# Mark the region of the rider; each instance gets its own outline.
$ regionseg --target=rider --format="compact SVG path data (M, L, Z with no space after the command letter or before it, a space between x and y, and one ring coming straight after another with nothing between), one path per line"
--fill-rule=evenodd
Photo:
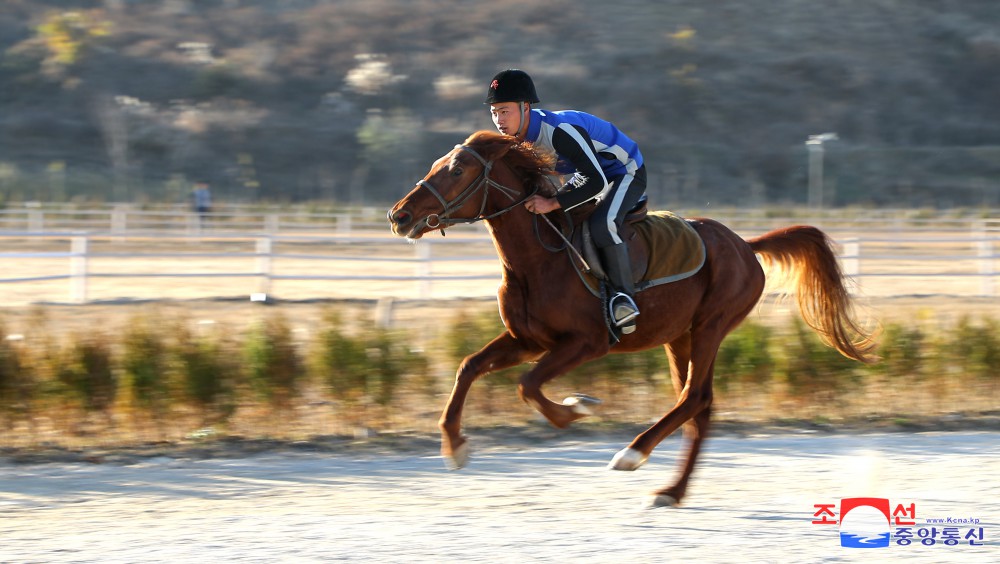
M592 237L601 254L609 281L616 291L609 302L609 309L616 325L625 335L633 332L639 311L632 297L635 291L626 243L618 235L625 214L638 203L646 188L646 174L642 156L636 143L610 123L589 114L577 111L551 111L531 108L539 102L532 79L523 70L509 69L496 74L490 85L485 103L489 104L493 122L500 132L530 143L557 156L556 171L573 175L553 198L535 194L525 201L526 208L533 213L543 214L561 208L568 210L594 200L598 205L588 220Z

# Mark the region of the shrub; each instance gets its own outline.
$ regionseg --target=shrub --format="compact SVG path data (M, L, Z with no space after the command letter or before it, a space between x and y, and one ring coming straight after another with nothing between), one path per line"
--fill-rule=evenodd
M365 408L375 405L385 409L396 400L404 378L411 378L422 383L427 383L430 363L423 354L410 348L408 336L401 338L395 333L381 329L367 329L357 336L350 336L344 331L342 319L336 311L328 311L324 317L325 327L320 333L314 346L311 366L317 378L326 383L337 401L344 403L346 418L357 425L365 414Z
M32 414L32 406L38 391L38 382L27 361L25 352L20 343L9 339L4 327L0 324L0 413L3 417L5 426L10 429L16 419L30 419Z
M160 419L170 400L170 383L167 370L168 364L168 348L165 338L158 328L162 327L160 320L143 317L135 317L129 322L122 335L122 367L130 389L133 406L141 411L149 413L156 419Z
M276 315L266 319L252 328L248 335L244 344L244 355L250 381L258 393L269 401L272 407L287 409L293 399L298 393L298 386L305 372L303 364L292 337L291 329L284 317Z
M926 337L919 327L906 326L895 323L890 323L885 326L880 338L879 350L881 357L880 362L868 366L867 370L874 374L889 378L903 378L913 380L921 379L924 375L924 360L926 344Z
M478 351L495 337L503 333L505 329L502 322L495 311L479 312L473 315L466 311L461 311L455 315L443 337L443 346L447 359L453 364L457 365L467 356Z
M311 365L318 379L327 384L336 399L351 404L361 402L366 391L368 363L364 343L345 334L342 327L342 319L337 312L331 310L324 313L324 328L320 331L314 347L313 361Z
M236 411L236 389L238 381L238 368L233 363L232 347L222 338L215 336L195 336L184 325L179 325L176 331L177 341L173 352L182 385L183 397L199 411L204 424L223 423Z
M769 383L774 374L775 362L770 349L774 330L761 324L746 322L729 335L721 345L715 362L714 383L720 391L728 391L731 385L756 389Z
M113 361L110 342L104 334L99 332L92 332L86 335L76 335L67 347L62 350L57 379L76 396L87 413L101 412L108 418L117 393L118 384L113 368Z
M792 334L775 346L782 352L782 362L776 363L776 375L782 376L792 397L816 401L834 399L850 387L858 383L855 362L843 356L834 349L825 345L816 334L796 317L791 324Z
M426 374L429 368L429 362L422 354L410 349L406 339L383 329L376 329L368 334L366 353L370 366L367 376L367 387L368 395L377 405L388 406L396 396L402 377L407 376L421 378Z
M968 376L990 381L998 380L1000 373L1000 320L983 318L979 324L974 323L969 316L962 316L944 341L944 346L938 356L959 372L963 377Z

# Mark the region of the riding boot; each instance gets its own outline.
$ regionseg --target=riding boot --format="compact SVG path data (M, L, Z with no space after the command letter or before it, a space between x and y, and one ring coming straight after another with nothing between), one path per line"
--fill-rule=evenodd
M623 334L631 334L635 329L635 319L639 314L639 310L632 297L635 290L628 253L628 249L626 243L620 243L601 249L609 282L616 292L609 301L609 312L616 326L620 328Z

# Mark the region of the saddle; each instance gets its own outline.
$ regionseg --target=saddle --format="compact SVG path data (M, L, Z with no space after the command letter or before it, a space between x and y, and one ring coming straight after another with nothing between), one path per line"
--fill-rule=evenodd
M667 211L649 212L645 197L635 207L628 212L619 231L619 235L628 246L631 270L637 293L654 286L685 279L697 273L705 262L705 245L688 220ZM583 220L590 214L572 218L575 226L571 242L586 264L580 266L584 281L595 295L599 295L600 283L608 278L601 265L600 256L590 234L589 223Z

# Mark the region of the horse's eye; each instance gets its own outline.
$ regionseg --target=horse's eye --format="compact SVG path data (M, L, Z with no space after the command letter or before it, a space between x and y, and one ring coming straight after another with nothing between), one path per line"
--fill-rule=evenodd
M456 176L461 176L464 172L462 168L458 167L457 167L452 170L452 175L458 177Z

